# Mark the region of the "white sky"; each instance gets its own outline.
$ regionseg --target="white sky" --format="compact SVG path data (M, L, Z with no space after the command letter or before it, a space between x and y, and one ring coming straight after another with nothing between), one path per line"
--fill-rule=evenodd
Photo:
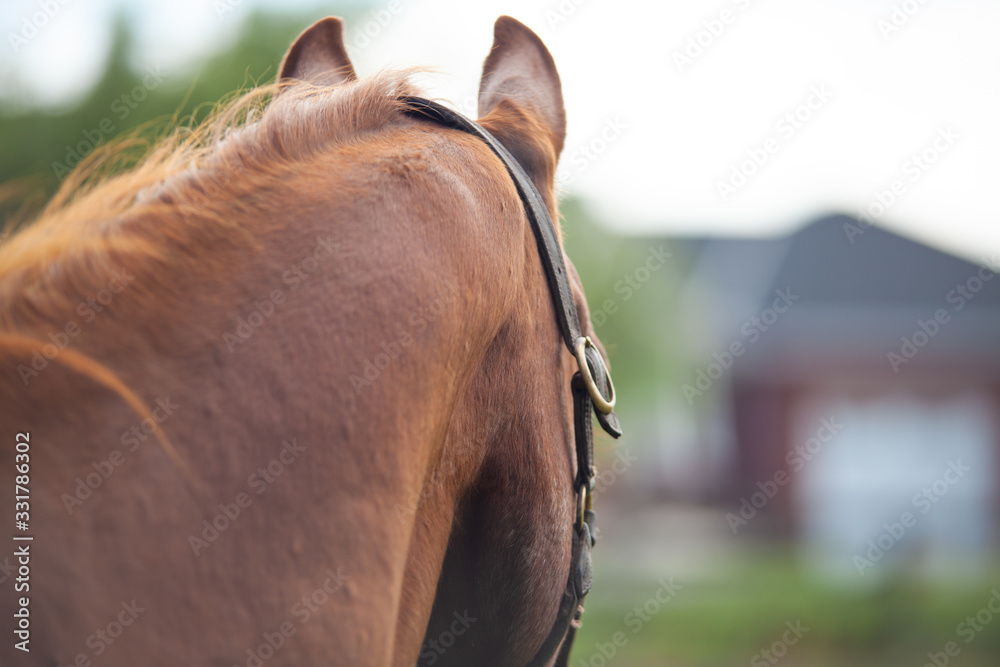
M431 66L441 73L427 80L429 95L451 99L462 109L476 92L480 67L491 43L493 21L500 14L511 14L535 29L550 48L562 75L570 131L561 174L565 188L592 200L608 226L633 232L768 234L784 231L813 215L834 209L855 213L898 179L901 193L883 215L884 224L925 241L976 258L1000 251L999 162L1000 128L1000 3L984 0L740 0L655 2L651 0L399 0L400 10L392 16L390 0L374 0L366 20L347 25L349 49L361 74L389 66ZM3 88L55 104L84 92L99 70L107 47L108 19L114 6L127 7L139 20L145 40L139 59L188 76L183 65L231 40L252 4L294 8L316 6L305 0L179 0L172 1L71 0L15 55L8 36L43 5L42 0L4 0L0 20ZM767 161L725 202L717 188L748 155L771 147ZM702 36L704 51L680 72L674 56L725 10L730 20L716 37ZM832 93L794 132L776 123L808 100L816 85ZM893 33L884 37L877 24L901 6L917 10ZM392 17L364 47L355 32L378 17ZM602 131L611 139L600 154L588 160L577 151L600 138ZM958 134L944 152L931 148L942 127ZM906 162L929 148L936 161L924 171ZM215 7L221 1L237 6L221 18ZM19 85L11 79L11 67L17 68Z

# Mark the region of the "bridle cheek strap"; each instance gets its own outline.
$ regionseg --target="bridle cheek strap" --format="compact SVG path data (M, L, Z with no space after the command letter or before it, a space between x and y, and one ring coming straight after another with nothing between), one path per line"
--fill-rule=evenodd
M595 542L596 515L592 508L592 494L596 472L593 453L593 432L591 414L595 413L603 429L616 439L623 433L614 410L616 398L613 384L603 358L589 337L583 335L556 228L542 198L528 175L506 148L482 126L458 113L432 101L416 97L404 97L408 115L430 119L440 124L478 137L501 159L515 185L537 242L540 257L551 293L561 336L567 348L577 360L578 368L571 381L574 404L574 422L577 468L574 484L576 508L572 529L573 537L569 577L552 628L527 667L546 667L555 655L557 667L567 666L576 630L580 625L584 599L591 587L593 576L591 552Z

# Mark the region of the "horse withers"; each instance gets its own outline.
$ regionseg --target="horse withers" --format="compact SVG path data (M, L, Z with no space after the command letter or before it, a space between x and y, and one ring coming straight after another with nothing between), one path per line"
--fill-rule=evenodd
M559 78L551 56L536 35L513 18L500 17L480 85L478 135L413 107L418 94L404 72L357 78L344 48L340 19L327 18L308 28L286 53L277 82L224 107L202 126L162 142L135 169L98 180L74 173L37 220L0 245L0 497L2 524L14 538L0 556L0 610L8 626L0 653L4 665L522 665L551 663L565 635L556 631L575 578L588 562L578 553L583 512L576 453L591 416L579 417L580 369L599 375L602 366L579 278L562 253L556 227L545 244L534 220L556 216L553 178L566 131ZM579 328L577 356L567 349L566 318Z

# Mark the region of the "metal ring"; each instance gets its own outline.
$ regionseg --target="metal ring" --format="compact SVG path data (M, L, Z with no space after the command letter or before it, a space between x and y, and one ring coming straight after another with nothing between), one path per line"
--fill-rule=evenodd
M581 486L578 495L578 526L582 526L585 521L585 510L592 508L592 503L586 486Z
M611 413L614 409L616 401L615 389L610 374L605 366L603 370L607 379L610 395L607 399L602 395L595 382L588 363L586 353L586 347L596 348L590 338L582 336L575 341L574 351L583 380L596 409L605 414ZM599 363L604 364L603 359ZM602 357L599 352L598 358Z

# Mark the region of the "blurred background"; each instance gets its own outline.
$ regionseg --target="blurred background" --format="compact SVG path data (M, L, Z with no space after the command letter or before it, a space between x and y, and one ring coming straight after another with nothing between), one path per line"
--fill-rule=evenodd
M721 0L717 1L557 0L464 3L441 0L381 0L320 3L302 0L6 0L0 10L0 213L8 223L30 218L70 170L99 145L133 131L152 138L179 119L200 118L221 98L272 78L290 40L313 20L333 13L347 19L348 50L360 75L386 67L425 66L421 81L429 94L473 114L479 74L498 14L512 14L536 30L552 51L563 80L570 129L559 175L567 250L583 277L596 329L610 352L626 436L619 442L598 440L600 542L595 554L597 578L571 664L575 667L783 665L997 665L1000 655L1000 597L997 522L1000 499L1000 241L997 148L1000 143L1000 4L973 0Z

